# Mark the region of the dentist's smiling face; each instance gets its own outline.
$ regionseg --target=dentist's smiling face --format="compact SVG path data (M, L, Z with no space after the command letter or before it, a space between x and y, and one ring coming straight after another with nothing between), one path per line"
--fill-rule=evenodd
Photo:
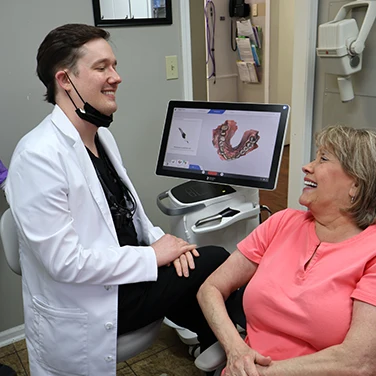
M355 191L355 179L346 174L337 157L329 151L322 148L317 151L316 159L301 168L305 174L304 181L305 186L298 202L312 211L320 211L330 213L336 212L340 213L340 209L346 208L350 206L351 196L353 196Z
M90 41L82 46L82 57L78 59L76 67L77 75L70 73L70 77L83 99L99 111L104 114L109 116L117 110L116 97L116 90L121 82L121 78L116 70L117 61L110 45L106 40L101 38ZM82 102L77 96L73 89L70 94L74 96L74 100L78 107L82 107Z

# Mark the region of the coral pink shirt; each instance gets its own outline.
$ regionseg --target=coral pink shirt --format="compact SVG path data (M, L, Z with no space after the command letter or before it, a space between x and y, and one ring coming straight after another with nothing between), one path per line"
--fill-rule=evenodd
M320 242L316 235L314 220L310 212L288 209L277 213L258 227L246 238L238 244L238 248L246 257L259 265L255 274L246 288L243 304L247 320L247 342L251 347L265 356L269 355L275 361L313 353L343 341L349 329L352 315L353 299L357 299L376 306L376 225L370 226L358 235L339 243L328 243ZM310 263L305 267L312 256Z

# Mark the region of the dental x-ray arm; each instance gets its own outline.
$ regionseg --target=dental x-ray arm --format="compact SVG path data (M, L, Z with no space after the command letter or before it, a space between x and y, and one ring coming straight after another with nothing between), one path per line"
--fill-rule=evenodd
M343 5L332 22L337 22L341 20L345 19L349 11L355 8L366 6L368 7L365 17L358 35L356 39L350 43L349 48L349 53L354 55L362 53L365 47L365 42L367 38L375 20L376 16L376 0L357 0L344 5Z
M362 66L362 53L365 47L365 42L376 18L376 0L357 0L342 6L333 20L319 26L319 33L317 55L322 58L327 73L337 75L341 101L346 102L352 100L354 96L351 78L351 75L361 70ZM345 19L350 10L361 7L367 7L366 14L360 30L360 32L355 20L353 18Z

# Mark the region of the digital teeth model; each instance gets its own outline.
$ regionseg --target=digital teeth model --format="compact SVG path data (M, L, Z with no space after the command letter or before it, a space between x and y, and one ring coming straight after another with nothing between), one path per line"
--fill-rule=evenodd
M233 147L230 142L233 136L238 128L235 121L231 120L226 120L225 122L213 130L213 138L212 142L214 146L217 150L220 159L225 160L234 160L246 155L247 154L258 147L257 143L260 138L258 130L252 130L252 129L245 131L240 142L237 146Z

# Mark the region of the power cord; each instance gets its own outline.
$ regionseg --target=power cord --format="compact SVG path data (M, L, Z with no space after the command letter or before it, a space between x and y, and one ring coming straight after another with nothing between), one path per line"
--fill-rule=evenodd
M214 85L216 82L216 71L215 48L215 38L216 16L215 3L211 0L207 0L205 6L204 10L206 22L207 36L207 59L206 64L212 63L211 64L212 71L208 77L208 79L214 77Z
M236 41L237 33L236 24L236 20L232 19L231 20L231 48L234 53L237 49Z
M268 213L268 217L266 218L268 218L273 214L269 207L265 205L260 205L259 221L260 225L263 221L262 218L262 212L265 211Z

